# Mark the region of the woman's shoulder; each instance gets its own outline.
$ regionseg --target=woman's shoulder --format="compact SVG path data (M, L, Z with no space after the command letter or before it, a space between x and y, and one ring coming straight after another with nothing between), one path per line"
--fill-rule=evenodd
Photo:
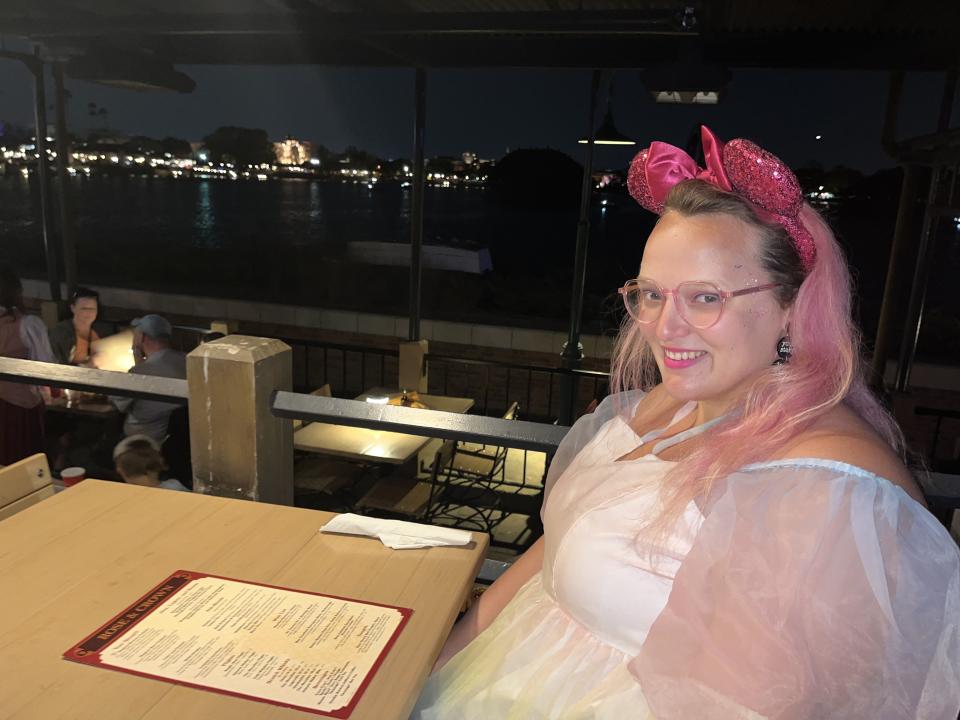
M814 425L802 433L777 454L776 460L797 460L810 458L836 462L862 469L873 475L883 478L900 487L918 502L924 503L922 492L910 472L901 459L862 419L845 406L837 406L818 419Z

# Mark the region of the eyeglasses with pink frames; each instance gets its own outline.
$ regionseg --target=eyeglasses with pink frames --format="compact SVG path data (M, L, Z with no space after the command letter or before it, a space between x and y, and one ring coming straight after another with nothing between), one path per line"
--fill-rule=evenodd
M720 319L724 305L728 299L781 287L778 283L759 285L733 291L725 291L708 282L697 281L683 282L673 289L664 289L654 281L647 278L639 277L629 281L618 291L630 316L639 323L648 324L657 321L662 313L666 297L672 295L679 314L688 324L698 329L706 329L716 324Z

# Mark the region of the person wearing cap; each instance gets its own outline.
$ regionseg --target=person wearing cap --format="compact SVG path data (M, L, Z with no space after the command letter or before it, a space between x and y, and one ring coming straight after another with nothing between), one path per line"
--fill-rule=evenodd
M134 335L132 345L135 364L128 372L136 374L186 379L186 355L171 347L172 326L166 319L156 314L149 314L132 321ZM171 413L178 408L177 404L144 399L112 396L111 401L120 411L126 414L123 428L125 436L146 435L160 445L165 441Z
M72 295L70 302L71 317L63 320L50 330L49 337L52 349L59 363L75 365L90 365L93 344L107 334L106 329L96 322L99 308L99 295L97 291L79 286Z
M148 487L155 487L186 492L191 491L175 478L161 479L161 474L168 469L160 448L156 441L145 435L133 435L119 442L113 450L113 458L116 471L126 483Z

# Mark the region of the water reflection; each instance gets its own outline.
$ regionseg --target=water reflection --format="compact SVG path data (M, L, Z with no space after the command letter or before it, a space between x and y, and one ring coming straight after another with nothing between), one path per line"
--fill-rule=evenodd
M201 247L212 249L223 246L217 235L216 221L213 201L211 195L211 180L200 180L197 189L197 198L195 218L193 225L195 230L196 244Z

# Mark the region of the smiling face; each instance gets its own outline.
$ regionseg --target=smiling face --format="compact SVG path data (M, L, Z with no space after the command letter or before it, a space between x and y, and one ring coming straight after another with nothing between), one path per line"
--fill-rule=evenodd
M98 302L96 298L92 297L80 297L70 306L73 314L75 326L83 328L89 328L96 319L98 311Z
M727 298L718 323L706 329L697 329L683 319L672 296L667 299L658 320L639 326L654 355L666 390L672 397L684 402L694 400L714 409L711 414L720 414L743 393L754 379L777 359L776 344L788 328L789 309L781 306L773 290ZM760 240L758 231L734 216L716 213L687 216L669 210L662 217L647 241L639 274L658 283L663 289L674 289L682 282L707 281L724 291L734 291L774 282L759 261Z

